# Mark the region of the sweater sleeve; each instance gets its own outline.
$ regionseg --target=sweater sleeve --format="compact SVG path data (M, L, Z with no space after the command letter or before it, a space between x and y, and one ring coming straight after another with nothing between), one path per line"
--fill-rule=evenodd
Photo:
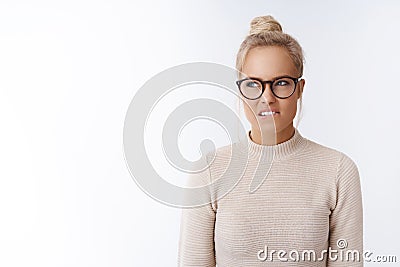
M191 266L214 267L216 266L214 242L214 231L216 211L213 208L209 189L201 192L202 196L191 194L186 194L184 198L191 198L210 199L209 203L198 207L186 208L182 208L181 219L180 234L178 250L178 266L181 267ZM205 171L198 173L192 173L188 175L187 187L194 187L209 184L210 176L209 167ZM202 156L201 160L205 165L208 162Z
M342 155L338 167L336 183L336 204L330 215L330 223L329 244L331 249L339 252L332 254L332 258L328 256L327 261L327 266L332 267L346 266L359 267L363 267L363 216L362 199L359 172L355 163L345 154L341 153ZM359 260L355 254L358 250ZM343 256L341 259L341 252Z

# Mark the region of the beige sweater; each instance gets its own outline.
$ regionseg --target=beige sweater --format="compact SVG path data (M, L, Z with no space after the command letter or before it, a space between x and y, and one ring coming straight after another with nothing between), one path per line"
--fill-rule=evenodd
M268 266L363 266L363 223L362 200L359 173L356 165L346 154L304 138L296 128L293 136L285 142L272 146L265 146L254 143L247 132L247 143L242 141L217 149L216 156L207 170L199 174L189 174L188 186L195 186L214 183L207 192L209 203L200 207L182 209L178 257L178 266L194 266L198 267L215 266L221 267ZM247 169L241 165L230 172L228 178L244 174L233 189L224 195L225 190L222 186L215 183L222 176L233 153L239 153L247 163ZM255 192L250 193L249 188L255 172L259 168L270 171ZM210 153L203 160L211 163ZM358 250L360 261L354 260Z

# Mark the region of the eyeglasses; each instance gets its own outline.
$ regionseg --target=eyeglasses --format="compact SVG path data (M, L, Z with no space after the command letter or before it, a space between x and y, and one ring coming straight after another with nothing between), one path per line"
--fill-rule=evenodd
M301 77L297 78L292 77L288 76L280 76L271 81L263 81L257 78L253 78L249 77L236 81L236 83L241 93L244 97L248 99L253 100L257 99L261 97L265 90L265 84L269 84L272 92L274 96L281 99L285 99L290 97L295 91L298 82Z

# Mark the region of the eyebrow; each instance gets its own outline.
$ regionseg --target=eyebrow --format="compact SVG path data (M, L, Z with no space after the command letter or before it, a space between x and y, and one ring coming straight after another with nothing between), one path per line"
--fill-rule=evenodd
M276 76L269 80L269 81L285 77L292 77L297 78L297 76L293 76L288 74L281 74L283 75ZM254 79L264 80L261 78L256 76L250 75L248 76L243 76L243 78L256 78Z

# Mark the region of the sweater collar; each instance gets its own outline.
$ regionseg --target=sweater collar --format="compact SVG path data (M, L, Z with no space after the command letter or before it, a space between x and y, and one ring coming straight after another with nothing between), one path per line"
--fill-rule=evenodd
M304 146L306 142L306 138L302 136L297 128L294 127L295 131L292 137L286 141L275 145L261 145L256 143L252 140L250 136L251 130L247 131L247 143L249 154L249 156L263 159L266 158L270 159L279 160L284 158L290 155L295 153Z

